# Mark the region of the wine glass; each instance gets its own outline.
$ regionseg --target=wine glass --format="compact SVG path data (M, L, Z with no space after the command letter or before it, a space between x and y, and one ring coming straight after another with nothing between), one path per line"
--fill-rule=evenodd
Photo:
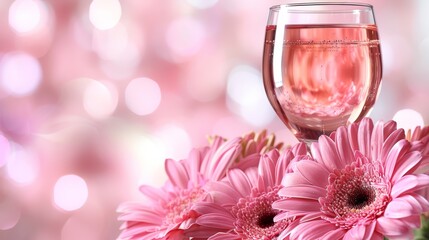
M300 141L309 144L323 134L329 134L340 126L359 121L370 112L379 93L379 87L381 83L382 71L381 54L378 33L372 6L367 4L359 3L300 3L272 6L270 10L266 30L263 58L263 71L264 87L269 100L276 113L284 123Z

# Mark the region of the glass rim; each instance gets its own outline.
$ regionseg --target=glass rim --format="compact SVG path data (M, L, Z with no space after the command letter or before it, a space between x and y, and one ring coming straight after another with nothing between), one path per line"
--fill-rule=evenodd
M296 3L291 3L274 5L270 7L270 10L276 10L285 7L285 8L292 7L302 7L321 6L349 6L366 7L372 9L373 5L367 3L355 2L298 2Z

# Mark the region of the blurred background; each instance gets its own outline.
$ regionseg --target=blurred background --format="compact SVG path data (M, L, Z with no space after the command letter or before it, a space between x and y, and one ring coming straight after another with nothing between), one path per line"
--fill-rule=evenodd
M115 239L119 233L116 209L121 202L141 199L138 189L139 184L162 185L166 178L163 167L164 158L183 159L193 147L207 145L207 136L216 134L229 138L264 129L277 135L279 140L290 144L297 141L276 116L268 102L263 89L261 73L262 51L268 7L289 1L187 0L14 0L0 0L0 240L98 240ZM397 119L404 128L429 123L428 93L429 89L429 0L396 1L365 1L374 5L382 46L384 74L381 94L370 116L377 120Z

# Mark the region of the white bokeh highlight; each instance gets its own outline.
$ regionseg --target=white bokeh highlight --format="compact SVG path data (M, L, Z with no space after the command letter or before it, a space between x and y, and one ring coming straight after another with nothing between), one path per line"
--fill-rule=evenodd
M61 177L56 181L53 192L53 198L55 206L63 210L68 211L74 211L80 209L84 205L87 200L88 196L88 188L86 183L84 179L76 175L71 174L69 175L65 175Z
M250 66L244 65L239 65L232 69L228 76L227 88L228 106L230 110L238 114L247 122L255 126L264 126L270 123L275 118L275 114L270 105L265 94L263 83L260 71Z
M115 110L118 104L118 94L116 88L111 83L107 82L104 83L96 80L93 80L89 82L84 91L83 98L83 104L84 108L88 114L96 119L103 119L109 117Z
M89 10L89 19L92 24L96 28L100 30L106 30L112 28L116 26L120 20L122 15L122 10L121 3L117 0L93 0L90 5Z
M393 120L397 122L397 126L398 128L402 128L406 131L410 129L411 130L418 126L424 127L424 121L422 115L418 112L412 109L403 109L396 112L393 117Z
M42 24L46 23L48 16L48 10L46 5L43 1L37 0L16 0L9 6L8 18L9 24L11 28L15 31L19 33L29 33L37 30Z
M26 185L33 183L39 174L40 164L39 160L35 154L29 150L24 148L17 144L13 144L9 155L7 161L6 169L9 178L19 184Z
M42 78L42 69L39 62L36 58L31 55L24 52L12 52L7 54L1 59L0 64L0 85L4 90L6 92L12 95L21 96L28 95L32 93L37 89L41 82Z
M130 81L126 88L125 93L125 101L128 108L134 113L141 116L150 114L154 112L158 107L161 101L161 90L157 82L149 78L137 78Z

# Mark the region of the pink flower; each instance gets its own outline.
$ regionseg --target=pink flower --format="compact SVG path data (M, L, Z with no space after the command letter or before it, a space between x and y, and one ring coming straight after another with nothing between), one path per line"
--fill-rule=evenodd
M195 220L198 215L191 209L194 203L207 201L209 196L203 187L208 182L221 180L225 177L228 169L233 168L245 169L253 166L257 166L261 153L277 147L281 147L281 144L275 144L275 139L273 135L267 137L265 130L259 134L251 133L246 135L242 138L238 137L227 141L220 137L211 138L211 146L192 150L188 158L180 161L169 159L165 160L165 169L168 176L168 181L161 189L145 185L140 187L140 190L147 199L147 202L129 203L124 203L117 209L121 213L119 220L125 222L121 227L122 232L117 239L183 239L183 230L195 224Z
M386 123L379 122L374 126L372 120L365 118L360 123L340 128L329 137L325 136L320 137L318 142L311 145L311 152L314 160L303 160L296 163L293 173L286 174L283 180L284 187L279 191L279 195L284 197L273 204L274 208L283 211L288 211L288 215L278 215L275 220L280 221L292 217L300 217L296 222L297 226L286 231L291 239L383 239L383 236L392 239L412 237L412 230L420 226L420 214L429 210L429 202L417 192L429 184L429 175L415 173L422 161L422 148L407 141L403 129L396 130L396 122L390 121Z
M275 149L262 156L257 168L250 168L244 171L240 169L233 169L228 172L227 177L224 181L213 182L207 186L212 198L212 202L200 202L195 205L193 209L200 214L196 221L197 225L187 230L186 235L190 237L225 240L232 239L272 239L278 237L282 231L288 227L292 219L286 219L276 222L272 221L279 212L271 207L272 203L280 198L277 193L280 188L283 175L290 170L290 165L298 158L296 156L307 158L306 144L301 143L285 151L282 155Z

